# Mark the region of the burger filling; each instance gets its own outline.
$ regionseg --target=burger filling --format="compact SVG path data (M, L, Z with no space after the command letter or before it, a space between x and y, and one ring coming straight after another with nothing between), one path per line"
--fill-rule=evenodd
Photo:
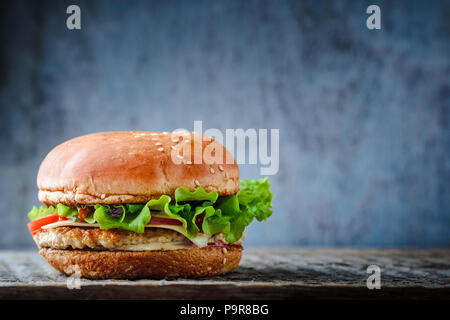
M128 250L166 250L186 248L194 246L201 247L209 245L240 244L244 237L244 230L255 218L259 221L265 220L272 214L271 205L272 195L269 182L267 178L258 180L241 180L240 191L233 195L221 197L214 191L208 193L201 187L192 192L185 188L176 189L174 199L166 195L142 204L118 204L114 205L100 204L72 207L61 203L54 206L33 208L28 215L31 221L28 225L34 239L38 246L59 249Z
M109 250L143 251L152 250L171 250L191 248L197 245L178 232L171 230L160 228L151 228L147 229L141 234L117 229L103 230L96 228L66 227L58 227L45 229L35 234L33 238L38 247L42 247L58 249L76 249ZM226 245L226 241L218 234L211 237L196 237L200 246L210 245L211 246L216 246L221 244ZM241 239L233 243L233 245L241 245L244 235Z

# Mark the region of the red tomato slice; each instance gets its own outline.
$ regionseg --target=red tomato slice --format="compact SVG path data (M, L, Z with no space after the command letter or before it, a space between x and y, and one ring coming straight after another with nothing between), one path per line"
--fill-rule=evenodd
M58 216L59 215L55 214L53 215L52 215L35 220L28 223L28 227L31 234L33 235L42 230L41 228L46 225L60 221L68 220L67 218Z
M182 222L176 219L172 219L166 218L156 217L152 216L149 224L152 225L171 225L182 226Z
M79 211L79 216L82 221L85 222L85 217L88 211L88 209L84 208L80 208Z

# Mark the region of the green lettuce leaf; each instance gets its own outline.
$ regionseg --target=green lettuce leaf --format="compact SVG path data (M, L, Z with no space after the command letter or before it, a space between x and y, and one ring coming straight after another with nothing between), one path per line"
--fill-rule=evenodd
M225 234L225 239L229 242L235 242L241 238L246 226L248 226L253 220L255 218L259 221L265 220L272 215L271 204L273 195L270 191L270 184L267 177L262 179L242 180L240 182L240 191L235 195L233 195L219 199L217 206L222 212L222 216L227 217L230 222L229 230L222 230Z
M78 210L74 208L72 208L62 204L58 204L56 208L57 208L57 213L59 216L66 217L73 217L78 216Z
M90 216L92 217L84 217L84 221L90 224L92 224L96 222L94 215Z
M214 191L208 193L202 188L198 188L192 192L185 188L177 188L175 192L175 205L173 206L177 211L180 206L184 208L178 211L181 217L186 224L183 223L188 238L194 238L200 231L196 223L197 216L207 212L211 215L215 210L212 206L218 198L218 193Z
M268 219L272 214L272 207L271 202L273 198L273 195L270 191L270 184L267 177L262 179L241 180L240 185L240 190L237 195L239 202L240 209L246 212L255 217L258 221L262 221Z
M35 205L29 213L28 212L28 217L31 221L39 219L50 215L57 214L57 210L56 208L52 206L48 207L42 206L39 208L38 209Z
M181 187L182 188L177 188L175 192L175 199L176 203L179 203L193 201L208 201L212 203L216 202L218 196L217 192L213 191L212 191L208 193L202 188L198 188L193 192L189 191L187 188Z
M203 232L209 235L212 235L223 231L227 235L230 231L230 219L222 215L221 208L216 210L205 210L206 212L202 225Z

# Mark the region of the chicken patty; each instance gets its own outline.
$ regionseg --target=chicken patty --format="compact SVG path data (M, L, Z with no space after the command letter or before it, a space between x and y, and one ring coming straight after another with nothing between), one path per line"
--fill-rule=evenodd
M105 250L120 250L137 251L160 250L171 250L195 247L193 243L183 235L175 231L162 228L147 228L143 234L117 229L104 230L97 228L69 227L56 227L58 228L44 229L33 236L35 242L39 248L66 249L82 249ZM219 242L227 244L222 233L219 233L209 238L208 243L215 243ZM233 245L240 245L244 239L244 235L239 241L233 243Z
M162 249L177 248L182 248L193 245L190 241L180 233L170 230L159 228L146 229L143 234L116 229L104 230L97 228L67 227L58 227L40 231L33 236L33 238L39 248L68 249L83 249L87 248L99 250L134 250L138 251L153 247Z

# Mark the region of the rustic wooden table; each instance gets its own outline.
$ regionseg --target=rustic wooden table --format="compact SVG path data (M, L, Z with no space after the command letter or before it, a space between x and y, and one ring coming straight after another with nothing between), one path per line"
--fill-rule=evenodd
M376 299L380 298L397 299L414 299L418 298L445 299L450 298L450 249L413 250L345 249L246 249L239 268L234 272L227 275L197 280L174 279L176 280L94 281L67 277L52 269L36 251L0 251L0 299L160 299L298 299L302 298L319 299ZM373 264L381 267L381 289L368 290L366 280L371 275L366 272L368 266ZM80 289L68 289L77 285L80 284Z

